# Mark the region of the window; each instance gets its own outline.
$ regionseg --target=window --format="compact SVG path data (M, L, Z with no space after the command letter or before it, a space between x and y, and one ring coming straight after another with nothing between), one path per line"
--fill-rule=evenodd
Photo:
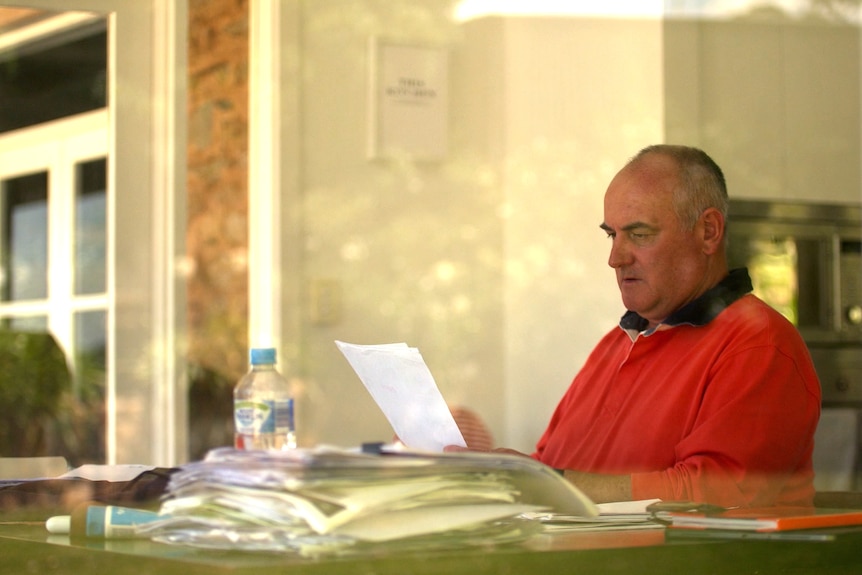
M79 33L104 33L109 53L81 61L77 85L104 91L105 104L94 107L85 97L84 109L65 110L63 118L11 131L0 139L0 155L5 167L15 166L0 177L4 180L48 170L47 225L48 297L1 303L5 319L17 322L41 320L64 348L68 365L75 368L78 397L94 388L105 397L87 400L91 406L99 405L102 411L76 413L77 406L63 406L57 413L67 419L57 422L79 432L76 445L99 445L106 463L134 463L170 466L186 459L184 359L178 341L183 341L185 321L182 305L185 289L181 265L184 254L185 204L179 193L185 179L185 60L187 3L160 0L16 0L16 8L0 7L0 54L23 51L25 42L74 42L85 38ZM56 155L67 156L49 171L42 159ZM46 78L56 83L70 81L71 75L53 73ZM56 132L49 138L36 137L39 129L50 126ZM96 119L96 131L76 123ZM53 141L64 142L65 152L50 148ZM91 427L71 425L70 421L85 421ZM105 59L106 66L92 64Z
M50 334L65 356L70 376L69 385L58 390L51 407L57 409L52 419L36 423L44 428L41 445L28 447L52 454L66 456L70 463L103 462L106 456L105 425L107 313L109 300L106 281L107 111L101 110L0 135L0 251L3 255L0 283L0 326L9 333ZM0 377L0 385L36 385L30 381L4 381ZM16 446L0 445L2 453L15 452ZM39 381L40 389L56 389Z

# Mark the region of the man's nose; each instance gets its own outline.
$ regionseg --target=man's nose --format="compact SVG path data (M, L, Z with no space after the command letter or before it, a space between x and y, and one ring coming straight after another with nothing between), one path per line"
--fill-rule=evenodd
M613 238L608 261L608 265L613 268L616 269L625 265L630 262L630 251L624 246L622 241L618 238Z

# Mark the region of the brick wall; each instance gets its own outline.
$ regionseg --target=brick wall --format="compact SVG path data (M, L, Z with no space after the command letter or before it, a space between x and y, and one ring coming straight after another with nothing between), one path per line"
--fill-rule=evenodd
M188 215L187 250L194 264L194 271L188 283L189 360L231 378L237 377L246 370L248 311L247 251L248 63L248 0L191 0L189 4L189 92Z
M233 430L231 393L234 384L247 369L248 323L247 231L248 87L248 0L189 0L188 186L187 253L193 263L193 271L188 281L188 358L190 379L189 416L190 458L199 458L210 448L231 443Z

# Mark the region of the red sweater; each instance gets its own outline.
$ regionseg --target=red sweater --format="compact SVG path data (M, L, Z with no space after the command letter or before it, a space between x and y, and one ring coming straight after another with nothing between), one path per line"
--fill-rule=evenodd
M812 463L813 437L820 413L820 386L806 347L794 326L754 295L744 295L703 325L679 324L674 327L662 326L651 334L632 337L623 329L614 329L601 340L559 404L533 456L554 468L613 474L631 474L633 499L689 500L731 506L753 506L779 504L811 505L814 493Z

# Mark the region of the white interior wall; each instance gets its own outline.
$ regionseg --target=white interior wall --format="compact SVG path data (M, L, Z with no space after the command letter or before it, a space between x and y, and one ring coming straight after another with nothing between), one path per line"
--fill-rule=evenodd
M368 159L366 146L369 124L369 38L411 46L445 47L454 61L460 54L461 31L449 17L447 0L429 2L374 0L355 2L316 0L302 3L299 51L285 55L299 60L301 138L300 195L302 238L300 269L302 288L295 302L286 302L286 308L302 310L296 370L303 376L305 393L299 404L300 442L352 445L362 441L387 441L393 432L332 340L360 343L405 342L420 349L445 397L452 403L473 405L496 426L502 409L500 358L500 257L499 188L482 182L483 159L470 152L458 120L463 118L462 102L453 95L449 105L450 148L443 159L428 161L409 156ZM314 318L322 288L336 312L329 322ZM454 63L450 88L463 94Z
M707 21L675 20L665 23L667 118L669 139L695 142L709 151L724 169L731 197L806 202L861 202L860 139L860 31L857 25L813 20L789 20L778 17L771 20Z
M623 310L612 270L607 266L608 240L599 226L603 218L603 197L607 184L624 162L643 146L663 141L662 24L657 20L541 19L522 18L506 20L501 45L505 57L504 78L506 101L501 124L505 126L504 189L507 210L504 231L506 268L503 312L505 320L505 444L524 451L532 451L560 397L598 339L618 322Z

